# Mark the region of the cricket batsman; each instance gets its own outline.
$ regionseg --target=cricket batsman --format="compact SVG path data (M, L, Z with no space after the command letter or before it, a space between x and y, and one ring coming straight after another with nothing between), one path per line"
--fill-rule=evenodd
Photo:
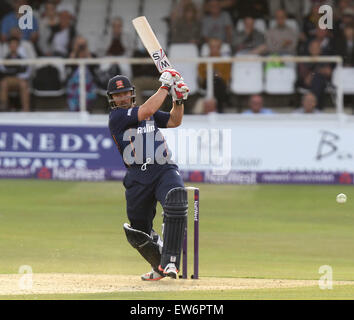
M183 239L187 220L188 202L187 193L176 164L171 161L171 154L159 128L175 128L181 124L184 112L184 102L187 98L189 90L180 73L173 69L167 69L160 76L161 87L142 106L135 106L135 89L128 78L122 75L118 75L109 80L107 94L110 107L109 122L110 133L122 157L127 170L123 183L125 189L127 216L130 224L125 223L123 227L128 241L152 267L152 271L140 276L143 281L155 281L167 276L176 279L179 271L180 258ZM163 241L153 229L153 222L156 212L157 200L163 206ZM173 103L170 112L163 112L159 110L165 99L170 93Z

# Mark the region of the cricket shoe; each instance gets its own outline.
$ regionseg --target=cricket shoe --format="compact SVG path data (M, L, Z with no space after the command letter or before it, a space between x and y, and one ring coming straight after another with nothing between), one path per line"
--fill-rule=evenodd
M163 272L164 275L170 277L174 279L177 279L178 271L174 263L170 263L163 269L160 264L159 267L159 271Z
M157 272L152 269L151 271L147 273L142 275L141 278L144 281L156 281L160 280L166 276Z

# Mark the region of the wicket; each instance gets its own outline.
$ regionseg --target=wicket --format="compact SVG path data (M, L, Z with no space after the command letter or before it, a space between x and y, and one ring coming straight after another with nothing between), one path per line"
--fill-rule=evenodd
M194 279L199 279L199 188L193 187L187 187L184 189L194 191L194 272L191 278ZM188 278L188 261L187 257L188 253L187 254L188 244L188 223L187 223L185 231L183 246L182 253L183 257L182 276L183 280Z

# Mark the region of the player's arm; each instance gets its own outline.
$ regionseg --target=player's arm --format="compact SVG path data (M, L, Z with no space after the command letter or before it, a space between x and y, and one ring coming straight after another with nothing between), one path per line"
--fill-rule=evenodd
M168 94L168 90L161 88L159 88L157 92L153 95L143 104L139 107L138 112L138 121L141 121L151 116L160 108Z
M184 106L183 101L179 104L178 105L176 101L173 101L173 106L170 112L170 116L169 120L167 124L167 128L174 128L179 126L180 125L181 125L184 112Z
M170 112L170 118L167 124L167 127L170 128L178 127L182 122L182 120L184 112L184 101L187 100L189 89L187 85L181 80L175 83L172 87L170 91L172 96L173 102L173 106Z
M169 92L174 83L180 79L181 79L180 75L177 71L173 69L169 69L162 73L159 80L162 84L158 91L153 95L143 104L139 107L138 114L138 121L142 121L142 120L146 119L156 113L159 109L163 103Z

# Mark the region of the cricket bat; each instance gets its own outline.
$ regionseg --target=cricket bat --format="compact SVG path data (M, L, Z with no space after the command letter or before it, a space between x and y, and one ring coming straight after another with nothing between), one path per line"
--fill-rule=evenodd
M148 52L155 64L155 65L161 74L165 69L168 69L172 67L170 62L167 57L164 51L154 33L150 25L145 16L141 16L132 20L133 25L139 36L144 46Z

